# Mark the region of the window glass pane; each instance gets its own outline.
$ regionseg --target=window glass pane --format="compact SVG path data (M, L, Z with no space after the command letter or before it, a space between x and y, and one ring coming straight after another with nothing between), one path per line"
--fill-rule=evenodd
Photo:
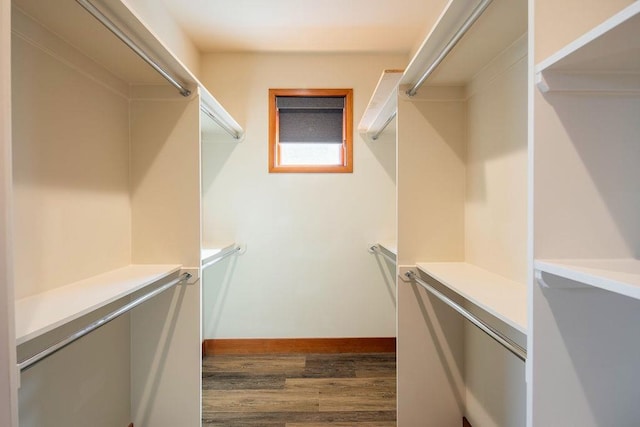
M289 143L280 145L280 165L286 166L299 165L342 165L341 157L342 145L329 143Z

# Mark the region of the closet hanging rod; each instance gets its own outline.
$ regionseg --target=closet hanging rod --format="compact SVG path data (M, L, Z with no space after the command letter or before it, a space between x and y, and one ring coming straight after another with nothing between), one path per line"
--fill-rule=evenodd
M390 256L382 250L380 249L380 245L376 244L372 245L369 249L370 252L379 254L391 262L395 264L396 263L396 259Z
M174 77L165 70L128 36L109 19L106 15L90 2L87 0L77 0L75 1L100 22L111 32L123 42L142 59L160 74L184 96L186 97L190 95L191 91L182 84Z
M397 115L397 110L396 109L391 115L385 122L380 129L371 136L371 139L375 141L376 140L378 139L381 134L391 122Z
M222 251L215 255L215 257L207 262L208 263L203 264L201 268L204 269L214 264L215 264L225 258L241 251L242 247L240 245L236 245L231 248L225 251Z
M190 273L184 273L177 278L130 302L95 321L38 353L17 364L21 373L43 360L71 344L84 336L105 325L118 317L150 299L184 281L188 280L192 277Z
M443 302L448 305L477 327L496 341L521 360L526 362L527 353L526 349L513 341L495 329L454 301L422 280L412 271L409 271L404 274L407 279L414 281L420 285Z
M482 0L480 4L476 7L462 25L448 42L436 58L426 70L416 83L411 88L406 91L406 94L411 97L415 95L419 89L440 64L457 44L460 40L473 25L486 9L493 0Z
M220 118L219 118L207 108L201 104L200 106L200 110L209 117L216 123L224 130L228 133L235 139L241 139L241 133L231 127L227 124Z

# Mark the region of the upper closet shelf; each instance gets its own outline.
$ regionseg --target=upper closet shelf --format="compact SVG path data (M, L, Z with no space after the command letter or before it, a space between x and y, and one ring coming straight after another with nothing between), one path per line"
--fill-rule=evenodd
M17 300L15 305L16 333L16 341L18 345L35 338L133 293L143 288L156 283L180 271L181 265L130 265L121 268L45 292Z
M539 281L544 285L550 287L593 287L609 291L640 300L640 261L635 259L597 259L583 260L559 259L557 260L537 260L534 264ZM575 283L559 282L541 273L551 274Z
M411 96L424 84L435 87L428 88L439 90L433 95L442 96L441 86L464 86L472 80L474 76L502 52L506 50L527 32L527 2L502 0L451 0L444 11L411 60L400 81L401 93L411 92Z
M428 275L482 309L526 335L527 331L527 293L525 285L505 278L467 263L459 262L434 262L432 263L420 263L416 265L418 269Z
M377 140L380 135L396 116L397 106L397 89L404 70L384 70L369 102L358 126L358 131L373 140Z
M189 96L197 91L200 95L201 106L225 124L225 128L238 139L243 136L243 129L193 74L143 21L140 17L121 0L64 0L43 2L39 0L12 0L13 9L29 17L92 60L109 73L113 79L119 80L120 91L126 96L131 96L130 86L154 86L171 84L184 96ZM13 32L29 31L28 38L34 34L33 25L16 25L12 22ZM13 18L21 16L14 13Z
M623 10L536 65L536 82L541 92L557 91L602 92L640 94L640 2L636 1Z

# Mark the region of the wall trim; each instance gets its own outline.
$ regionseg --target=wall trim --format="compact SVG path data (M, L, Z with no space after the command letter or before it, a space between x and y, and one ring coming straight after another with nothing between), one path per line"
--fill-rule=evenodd
M396 351L396 337L374 337L372 338L303 338L249 339L207 339L203 341L203 356L242 354L294 353L387 353Z

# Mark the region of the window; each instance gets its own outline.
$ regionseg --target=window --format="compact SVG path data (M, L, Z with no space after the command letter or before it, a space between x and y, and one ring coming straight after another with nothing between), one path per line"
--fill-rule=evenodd
M269 172L321 173L349 173L353 171L352 89L269 89Z

